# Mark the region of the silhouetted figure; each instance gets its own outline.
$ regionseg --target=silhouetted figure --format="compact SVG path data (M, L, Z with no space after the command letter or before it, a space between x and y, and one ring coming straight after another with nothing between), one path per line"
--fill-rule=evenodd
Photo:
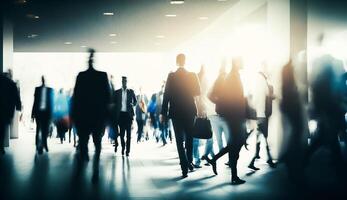
M21 110L22 109L21 104L20 95L17 87L15 82L14 82L3 74L1 72L0 75L0 92L1 96L0 101L0 154L5 154L4 144L5 140L5 136L7 128L10 124L13 118L15 109L17 110Z
M345 84L342 80L344 71L343 68L343 63L328 55L324 55L314 61L313 66L312 79L311 85L312 97L313 117L317 122L317 130L312 139L306 161L307 161L314 152L323 145L329 147L332 152L333 161L339 173L342 173L342 165L343 161L338 137L339 133L345 131L345 117L346 109L343 103L343 97Z
M266 150L268 158L267 162L271 168L275 167L275 164L273 162L268 143L268 129L269 119L272 114L272 103L275 98L273 92L273 86L269 82L267 75L265 73L265 67L264 70L259 72L257 76L256 82L257 86L254 92L256 115L257 124L256 139L256 149L255 154L250 163L248 167L254 170L260 170L254 165L256 160L260 158L259 154L260 150L261 139L260 136L263 135L266 146Z
M79 73L77 77L73 95L71 111L72 119L76 127L79 138L80 155L82 159L88 160L88 146L89 136L92 135L95 148L95 155L98 159L101 151L101 142L104 132L108 116L108 108L110 101L110 91L108 77L105 72L98 71L93 68L94 49L90 49L89 68L85 71Z
M136 115L136 120L138 129L137 132L137 142L141 142L141 140L143 136L144 131L144 127L146 123L147 115L146 116L147 110L147 106L148 100L146 95L142 93L142 89L140 87L140 94L137 95L137 104L135 109Z
M244 142L245 138L245 129L244 125L246 116L246 100L244 95L241 81L239 71L242 65L242 61L240 57L232 60L232 69L230 73L226 76L223 86L222 92L219 97L220 104L221 114L226 120L229 126L230 131L231 135L231 141L211 160L207 157L206 159L212 166L214 173L217 174L216 165L216 161L225 154L229 152L230 154L231 180L231 184L242 184L246 182L240 179L237 174L237 162L239 157L239 153Z
M70 106L69 105L69 97L65 94L63 89L60 89L58 93L54 95L54 122L56 126L57 130L57 133L60 139L61 143L66 140L65 135L67 131L68 131L70 127L69 110Z
M283 67L282 74L282 100L280 106L284 119L283 125L287 124L289 128L285 128L291 131L284 131L284 134L288 134L285 141L286 145L283 151L283 155L281 159L284 161L287 166L289 178L290 178L297 184L303 184L304 182L303 168L305 147L307 146L307 138L304 133L304 123L308 123L304 119L303 106L299 92L296 82L294 74L294 69L291 60L288 64Z
M169 123L168 119L162 120L160 120L160 116L162 107L164 93L165 87L165 81L161 86L161 90L155 94L156 96L156 105L155 118L157 121L159 130L160 138L162 141L164 147L167 143L167 141L166 141L169 134ZM159 136L158 134L158 138L159 140Z
M183 178L187 177L188 169L193 171L192 158L192 147L193 139L192 134L194 119L197 115L197 109L195 101L195 97L200 96L200 87L198 79L195 73L189 72L184 68L185 64L185 54L179 54L176 58L178 69L174 72L169 73L166 83L163 101L161 116L162 120L166 120L168 115L172 120L175 134L177 148L179 156L182 172Z
M134 106L136 106L137 102L135 94L133 90L127 88L127 79L126 77L122 77L122 88L115 91L115 95L116 115L119 127L120 133L120 137L122 149L122 155L124 155L124 151L126 150L126 156L129 156L130 151L131 139L131 128L133 120L134 114ZM115 152L118 146L118 142L117 141L116 143ZM125 132L126 134L126 143L125 140Z
M49 130L53 115L53 89L49 87L46 86L44 76L42 76L41 79L41 86L35 88L34 101L31 118L36 121L36 149L40 155L41 154L43 153L43 148L48 152L47 138L48 136Z
M111 75L110 78L109 83L111 94L111 103L109 108L110 110L110 118L108 124L108 137L111 141L112 142L116 142L116 139L119 133L117 118L116 113L116 106L113 100L114 100L115 94L115 89L113 79L113 75Z
M225 118L223 116L222 118L223 109L222 100L222 96L224 92L224 82L227 76L225 62L224 60L219 71L219 74L213 85L209 94L208 95L209 100L214 104L215 104L215 113L212 113L209 117L215 138L216 138L218 149L218 151L220 151L228 144L223 145L223 135L224 133L224 138L227 144L228 143L231 141L230 134L230 132L228 124ZM213 148L213 144L209 144L211 150ZM229 160L227 164L231 163L230 162L230 158L231 154L229 154ZM202 159L206 159L207 156L203 155ZM209 142L208 140L207 143Z

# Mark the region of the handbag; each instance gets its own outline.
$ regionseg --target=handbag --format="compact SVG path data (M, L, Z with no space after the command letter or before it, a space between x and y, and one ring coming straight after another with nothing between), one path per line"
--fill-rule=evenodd
M194 123L193 130L193 136L194 138L203 139L208 139L212 138L212 130L210 120L207 118L196 118Z

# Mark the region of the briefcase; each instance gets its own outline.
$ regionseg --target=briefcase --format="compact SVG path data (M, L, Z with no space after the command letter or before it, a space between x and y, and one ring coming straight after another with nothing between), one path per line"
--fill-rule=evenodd
M193 136L194 138L203 139L208 139L212 138L212 133L210 120L207 118L196 118L194 123L193 132Z

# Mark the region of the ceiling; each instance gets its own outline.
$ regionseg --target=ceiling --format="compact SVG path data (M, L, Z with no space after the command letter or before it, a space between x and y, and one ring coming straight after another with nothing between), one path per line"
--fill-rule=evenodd
M239 0L185 0L183 4L170 4L170 0L14 0L13 20L14 24L14 52L78 52L85 51L85 47L92 47L101 52L146 52L167 51L173 49L181 43L189 39L204 29L217 18L234 5ZM176 15L176 17L169 17L165 15ZM104 14L109 12L109 16Z

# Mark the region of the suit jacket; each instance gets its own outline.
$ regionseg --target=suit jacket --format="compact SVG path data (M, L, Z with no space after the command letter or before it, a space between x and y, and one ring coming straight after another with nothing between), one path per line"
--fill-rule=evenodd
M137 102L137 100L134 91L131 89L126 89L127 91L127 100L126 104L127 108L127 111L131 118L133 118L135 114L134 110L134 106L136 106ZM119 89L115 91L115 96L114 101L116 109L115 113L118 120L121 111L122 103L122 89Z
M212 88L211 92L208 97L209 97L210 101L214 103L215 105L215 110L218 115L222 114L223 110L221 103L221 98L224 92L223 89L224 82L226 77L226 73L225 75L224 73L219 75L214 83L214 84Z
M15 108L16 109L21 111L21 104L20 95L17 87L15 83L10 79L1 74L0 75L0 91L1 95L0 102L0 121L5 123L6 124L10 123L13 117Z
M42 90L42 86L40 86L35 88L34 98L34 102L32 110L32 118L38 119L39 118L43 117L49 120L52 118L53 110L53 89L48 87L46 87L47 91L46 92L46 109L44 112L40 112L40 107Z
M77 77L71 104L71 115L72 119L76 126L82 127L95 128L100 128L106 125L106 121L109 119L109 114L108 110L110 102L110 95L111 95L107 73L98 71L91 68L87 70L79 73Z
M231 71L226 77L224 82L222 85L222 91L219 98L220 100L220 107L221 111L220 112L223 117L225 117L230 120L241 122L245 120L246 116L246 99L244 95L243 88L239 73L238 71Z
M183 68L179 68L176 72L169 73L166 83L162 106L161 114L165 116L169 116L171 118L194 118L197 114L197 110L195 100L194 98L200 95L200 86L199 81L195 73L189 72Z

